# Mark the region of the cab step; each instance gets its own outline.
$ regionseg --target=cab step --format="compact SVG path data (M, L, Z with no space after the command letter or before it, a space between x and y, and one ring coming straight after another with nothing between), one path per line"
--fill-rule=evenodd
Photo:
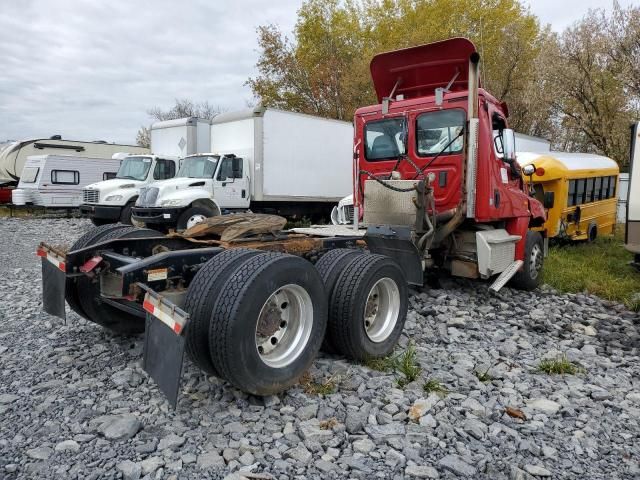
M497 278L489 288L489 289L495 293L497 293L501 288L505 286L508 281L513 277L524 263L522 260L516 260L510 264Z

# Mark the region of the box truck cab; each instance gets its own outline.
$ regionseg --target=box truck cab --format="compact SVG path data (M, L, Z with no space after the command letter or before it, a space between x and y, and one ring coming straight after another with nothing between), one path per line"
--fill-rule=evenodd
M114 178L88 185L83 190L80 212L90 217L95 225L117 222L131 224L131 209L137 199L141 187L156 181L172 178L180 166L176 157L149 155L130 155L123 158L119 168Z
M180 230L187 229L209 217L231 212L248 210L250 204L249 185L250 187L249 168L247 160L231 154L206 153L187 156L183 159L181 167L175 178L168 180L154 183L142 189L133 211L133 217L135 221L151 225L164 225L168 227L176 227Z

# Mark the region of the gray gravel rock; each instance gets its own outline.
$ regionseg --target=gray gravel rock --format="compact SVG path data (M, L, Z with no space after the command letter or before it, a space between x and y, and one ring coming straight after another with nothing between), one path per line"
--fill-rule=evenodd
M497 295L488 294L487 283L441 279L440 287L411 290L406 326L395 354L401 353L412 340L421 371L418 379L400 389L400 373L375 371L360 363L321 353L308 370L314 381L334 380L335 392L325 395L310 394L298 385L277 396L259 398L240 392L224 381L204 374L186 359L177 410L173 410L141 367L144 336L115 336L67 309L67 324L42 312L39 260L33 253L42 239L64 248L90 227L89 221L78 219L0 219L0 317L3 321L0 342L0 478L11 480L70 478L118 480L125 478L152 480L246 479L243 474L260 479L351 478L359 480L421 478L500 480L535 480L548 472L552 478L619 478L625 480L640 478L640 317L622 306L585 294L561 294L546 287L528 293L505 288ZM548 375L538 372L540 360L565 355L580 367L578 375ZM448 393L426 393L422 386L429 380L437 380Z
M438 461L438 465L456 474L457 475L470 477L475 475L477 471L475 467L465 462L460 456L456 455L447 455Z

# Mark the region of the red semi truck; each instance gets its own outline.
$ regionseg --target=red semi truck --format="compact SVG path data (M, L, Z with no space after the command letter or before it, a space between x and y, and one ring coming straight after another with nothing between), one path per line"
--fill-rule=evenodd
M184 352L204 371L225 379L246 392L261 395L276 393L295 383L312 362L323 342L342 355L359 360L389 355L404 328L408 302L408 285L423 286L425 272L447 271L456 276L493 279L490 289L496 291L509 281L515 286L530 290L538 285L543 259L543 238L528 228L545 222L543 206L526 192L515 157L514 134L507 126L508 108L479 86L479 55L470 40L457 38L441 42L377 55L370 64L379 104L359 109L355 114L353 178L357 226L280 230L277 218L245 214L216 217L181 234L162 235L152 230L116 225L103 226L88 232L65 253L43 242L37 253L42 257L44 310L64 318L66 302L78 314L115 332L130 333L145 331L144 367L175 406L177 400Z

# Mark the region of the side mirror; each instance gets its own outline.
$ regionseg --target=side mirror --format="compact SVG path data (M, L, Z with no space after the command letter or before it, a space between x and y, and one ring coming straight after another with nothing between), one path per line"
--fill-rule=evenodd
M544 208L548 208L549 209L553 208L554 204L555 197L554 192L549 191L544 193L544 199L543 204Z
M515 132L511 129L504 129L502 134L503 138L503 160L510 163L516 160L515 136Z
M531 164L528 164L521 168L524 175L530 176L534 174L536 170L536 169L535 165Z

